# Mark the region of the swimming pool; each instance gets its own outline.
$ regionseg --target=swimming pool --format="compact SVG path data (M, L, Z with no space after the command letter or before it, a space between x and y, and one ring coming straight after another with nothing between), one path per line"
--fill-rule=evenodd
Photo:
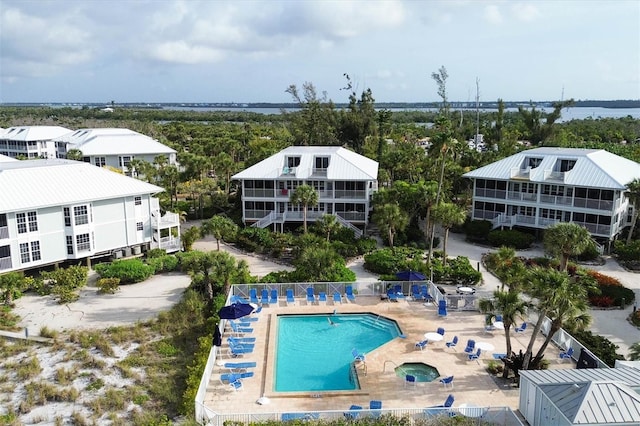
M356 348L360 352L367 353L401 335L401 332L396 322L380 316L371 314L323 314L321 315L282 315L278 317L278 325L274 388L275 392L352 390L360 388L352 368L352 349Z

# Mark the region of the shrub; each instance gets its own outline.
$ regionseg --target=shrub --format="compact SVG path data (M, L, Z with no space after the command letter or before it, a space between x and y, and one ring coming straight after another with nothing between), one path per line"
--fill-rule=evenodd
M108 264L104 264L96 265L96 270L102 278L120 278L120 284L127 284L140 282L145 280L154 274L154 269L152 266L144 264L141 260L136 258L137 259L132 259L118 260Z
M597 259L600 255L595 243L592 241L582 253L576 257L577 260L582 261L589 261Z
M610 307L614 305L614 300L612 297L606 296L591 296L590 298L589 296L589 301L592 306L599 307Z
M482 242L486 241L490 232L492 228L492 222L485 220L472 220L466 222L464 228L465 234L466 232L467 239L471 241Z
M160 257L167 255L167 253L165 249L156 248L150 250L146 252L146 258L149 259Z
M532 235L515 230L496 230L489 233L487 239L492 246L499 247L505 246L517 249L522 249L529 248L535 239Z
M587 270L587 275L596 281L598 286L599 292L596 294L593 293L589 295L591 303L594 304L594 299L596 303L606 303L611 298L611 305L603 305L595 304L595 306L625 306L631 304L635 299L635 295L634 291L623 286L618 279L592 270Z
M361 238L356 241L356 245L358 253L359 254L365 254L373 252L377 247L377 241L373 238Z
M632 313L631 318L631 322L636 326L640 326L640 310L636 310L636 311Z
M269 230L261 228L248 227L240 230L236 235L236 245L242 249L252 252L266 253L270 251L275 243L274 238Z
M618 257L619 260L624 261L636 261L640 260L640 240L633 240L630 244L626 244L622 241L614 241L614 252Z
M464 285L476 285L482 278L482 274L473 267L467 257L459 256L454 259L448 260L447 266L449 270L446 272L451 280Z
M390 274L407 269L408 263L415 258L422 259L422 250L403 247L397 247L393 249L389 248L385 248L377 250L364 256L364 268L374 273L383 274Z
M120 278L100 278L97 282L98 292L102 294L115 294L119 290Z
M567 328L567 331L596 356L610 367L613 368L615 364L615 360L623 360L624 356L617 353L618 346L616 345L608 339L602 336L593 334L590 330L574 330Z
M154 273L159 274L157 273L169 272L174 271L177 267L179 262L177 257L173 255L163 255L165 256L155 257L147 259L146 264L154 268Z

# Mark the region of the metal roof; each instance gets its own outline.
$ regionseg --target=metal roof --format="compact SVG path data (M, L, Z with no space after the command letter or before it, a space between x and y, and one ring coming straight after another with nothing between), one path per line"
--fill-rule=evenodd
M488 165L464 174L463 176L469 178L480 178L500 180L511 180L511 169L526 169L527 160L532 157L541 159L541 163L536 167L530 169L529 182L545 182L545 172L553 169L557 162L564 159L575 160L576 162L572 169L564 174L564 184L575 186L625 190L627 184L636 178L640 178L640 164L604 150L542 147L523 151Z
M291 157L300 157L300 164L295 169L291 176L296 179L307 179L313 174L314 157L330 157L327 172L327 180L345 180L349 181L364 180L377 180L378 163L371 159L341 147L333 146L293 146L285 149L234 175L232 179L273 179L281 176L286 164L286 158Z
M71 130L60 126L20 126L18 127L12 127L4 130L4 132L0 133L0 139L6 140L25 141L39 141L50 140L71 132Z
M0 154L0 162L5 162L18 161L20 161L16 159L5 155Z
M154 194L164 190L160 187L87 163L68 160L51 159L49 160L34 160L11 162L0 162L0 188L2 188L2 197L0 197L0 213L16 211L108 199L147 194Z
M532 370L520 371L520 376L537 385L541 390L573 424L602 424L613 423L640 424L640 375L635 368L600 368L598 369L572 369Z
M55 141L69 143L67 150L72 149L78 149L82 152L84 156L111 155L121 155L166 154L177 153L173 149L147 136L128 129L116 128L98 128L96 129L80 129L66 134L56 138Z

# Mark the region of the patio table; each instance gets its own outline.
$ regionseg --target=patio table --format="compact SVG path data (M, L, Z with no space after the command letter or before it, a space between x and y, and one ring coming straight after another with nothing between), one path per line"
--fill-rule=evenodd
M463 286L459 287L457 287L457 292L460 294L473 294L475 293L475 289L471 287Z
M436 332L428 332L424 334L425 339L436 342L437 341L442 341L444 337L444 336Z
M495 348L496 347L492 344L488 342L484 342L480 341L481 342L476 342L475 347L476 348L480 349L484 352L490 352L494 350Z

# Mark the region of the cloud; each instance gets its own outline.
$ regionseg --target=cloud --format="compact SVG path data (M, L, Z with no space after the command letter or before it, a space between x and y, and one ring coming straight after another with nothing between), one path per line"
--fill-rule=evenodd
M536 20L540 16L540 12L537 7L533 4L529 3L517 3L512 5L511 10L514 17L519 20L528 22Z
M497 5L487 5L484 9L484 17L486 21L492 24L499 24L503 22L503 18L501 13Z
M50 18L38 16L13 7L7 7L0 14L0 44L2 48L2 58L3 66L2 76L5 81L14 81L21 77L40 76L55 72L66 66L75 66L93 59L94 53L92 46L92 34L78 26L74 21L77 16L73 10L69 10L65 16L57 16L54 24Z

